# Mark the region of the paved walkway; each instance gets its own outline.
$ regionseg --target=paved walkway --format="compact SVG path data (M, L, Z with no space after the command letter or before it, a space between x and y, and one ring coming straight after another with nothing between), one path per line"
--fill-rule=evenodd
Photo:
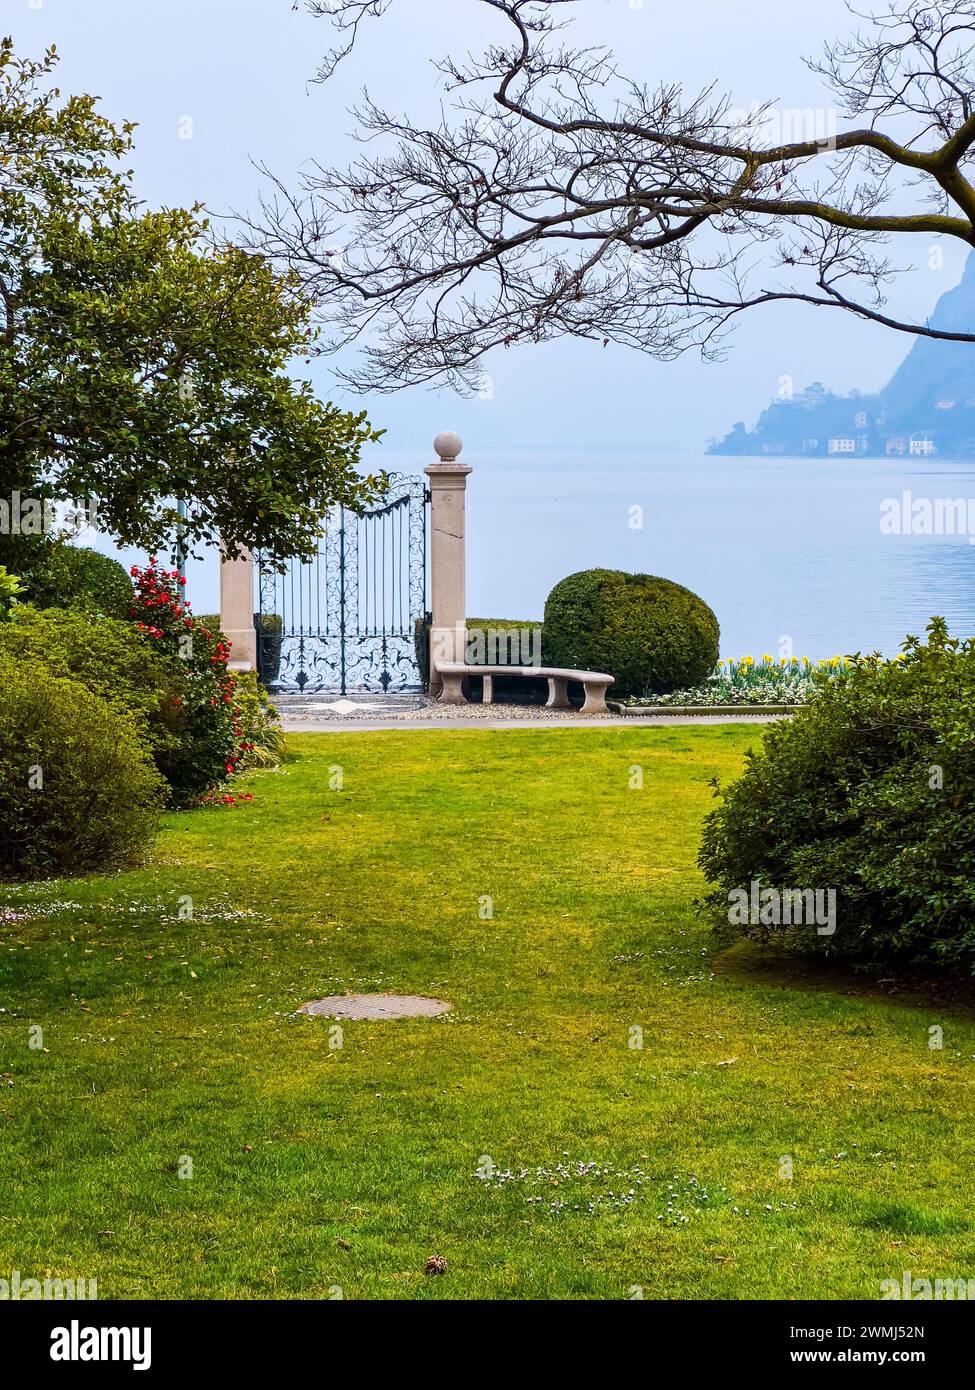
M579 711L548 710L544 705L471 703L461 706L444 705L423 694L372 695L363 691L346 698L327 695L283 695L274 699L285 732L329 732L336 733L446 729L522 729L546 727L564 729L715 724L768 723L778 716L748 715L735 710L723 715L611 716L582 715Z
M383 731L387 732L455 730L502 730L551 728L570 729L609 727L622 729L651 726L672 726L742 724L760 724L772 722L777 716L677 717L628 718L546 721L508 719L495 721L483 720L446 719L434 721L398 721L368 722L364 720L340 720L332 722L281 721L285 733L325 733L340 734Z

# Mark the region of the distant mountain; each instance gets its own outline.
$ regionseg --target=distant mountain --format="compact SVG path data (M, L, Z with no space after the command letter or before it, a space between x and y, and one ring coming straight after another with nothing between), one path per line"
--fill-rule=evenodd
M769 453L793 456L839 456L929 455L975 456L975 345L918 337L883 391L868 395L853 390L846 396L835 395L816 382L804 392L776 400L764 411L751 432L739 421L723 439L711 442L707 452L720 455ZM954 331L975 329L975 253L968 258L961 282L940 297L930 321L933 327Z
M881 394L891 423L905 428L916 418L923 415L925 423L940 424L940 418L950 410L965 411L970 427L975 419L969 412L975 410L975 345L918 337ZM969 255L962 278L958 285L941 296L931 318L931 326L945 331L971 331L975 323L975 255Z

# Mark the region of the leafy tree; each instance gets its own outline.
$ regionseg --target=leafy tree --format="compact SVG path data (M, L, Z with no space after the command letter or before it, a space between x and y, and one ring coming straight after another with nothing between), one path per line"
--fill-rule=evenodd
M499 37L484 53L438 62L446 93L440 118L418 124L367 97L355 113L364 153L347 169L312 164L296 194L278 184L251 225L250 239L300 275L321 304L338 344L370 334L367 350L348 376L363 391L441 379L470 387L478 359L494 347L567 335L628 344L665 360L694 345L714 356L738 313L775 302L792 301L860 316L910 334L975 343L975 326L949 330L899 319L884 306L891 239L929 249L933 237L975 245L975 0L897 0L810 65L834 92L820 128L772 102L746 116L715 85L691 94L665 78L654 84L624 78L611 52L573 47L560 36L576 0L465 0L495 13ZM322 79L350 52L365 21L382 16L394 0L307 0L309 10L332 19L340 42L322 66Z
M62 97L48 82L58 59L53 48L39 61L18 58L9 39L0 41L0 496L42 494L55 500L96 499L98 525L124 543L155 551L173 537L177 497L189 502L183 537L189 546L222 538L231 554L242 546L260 547L272 560L311 551L322 511L333 502L359 507L375 495L378 479L356 473L361 446L379 437L361 413L348 413L318 400L307 383L293 381L284 370L291 358L307 355L314 338L309 302L294 273L279 273L260 255L217 239L199 208L150 211L137 203L124 161L132 148L132 124L113 125L100 114L92 96ZM3 549L7 560L17 545L8 538Z

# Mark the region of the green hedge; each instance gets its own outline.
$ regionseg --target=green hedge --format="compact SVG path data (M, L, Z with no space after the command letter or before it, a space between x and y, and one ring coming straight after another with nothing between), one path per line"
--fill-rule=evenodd
M718 659L719 627L714 613L702 599L683 586L655 576L600 569L572 574L555 586L546 601L543 631L543 658L546 665L605 671L614 676L612 696L639 696L663 693L699 684L712 674Z
M164 783L154 768L134 718L75 681L60 678L35 665L18 665L5 658L0 659L0 872L8 876L39 876L108 869L139 862L152 842L165 789Z
M547 695L547 689L537 681L533 681L516 676L495 677L495 691L499 696L527 703L543 702ZM417 618L414 624L414 643L416 659L424 690L429 689L430 626L425 619ZM478 629L486 632L492 629L497 632L523 629L540 630L542 625L536 620L511 620L467 618L467 630ZM487 663L488 652L470 651L468 658L473 667ZM478 692L480 681L475 678L474 694Z
M542 622L538 620L499 619L476 618L472 617L465 620L469 629L476 628L487 631L488 630L506 631L524 629L534 630L542 628Z
M817 696L789 720L770 725L760 751L748 755L744 775L724 791L722 802L706 822L699 862L714 886L704 903L721 936L780 941L801 952L881 965L897 960L936 965L966 976L975 972L975 639L962 643L949 638L942 619L932 621L926 645L910 638L904 660L864 659L845 671L816 676ZM835 894L835 932L821 932L805 923L775 921L776 894L788 889ZM765 921L742 917L740 903L732 910L731 894L751 893L751 884L772 892Z
M475 618L467 618L467 631L478 630L486 634L493 631L497 633L516 632L524 631L530 633L542 630L542 623L537 620L510 620ZM484 664L488 662L488 652L479 653L475 650L471 654L472 664ZM483 661L478 660L479 655L483 657ZM498 645L503 650L503 642Z

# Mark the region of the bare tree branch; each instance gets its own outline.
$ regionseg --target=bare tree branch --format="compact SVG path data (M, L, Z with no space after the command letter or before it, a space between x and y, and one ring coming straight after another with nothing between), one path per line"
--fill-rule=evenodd
M975 246L973 53L975 0L893 0L879 16L859 15L861 30L810 65L833 91L852 128L837 130L836 106L799 114L770 104L746 116L713 86L689 95L677 83L641 84L622 78L611 53L564 42L574 0L465 0L495 12L500 39L480 55L437 62L444 93L439 119L429 128L393 114L366 95L353 113L363 152L346 170L311 163L294 192L273 176L259 213L244 220L250 245L294 270L318 305L327 331L324 350L357 341L362 357L345 379L356 389L373 391L444 379L464 390L476 385L480 359L493 348L565 335L625 343L666 360L694 346L710 358L722 354L729 325L745 310L784 300L840 310L909 334L975 343L975 333L948 333L888 313L885 289L897 271L885 253L892 238L945 237ZM330 15L342 41L322 65L323 81L352 53L364 21L382 18L392 0L310 0L311 12Z

